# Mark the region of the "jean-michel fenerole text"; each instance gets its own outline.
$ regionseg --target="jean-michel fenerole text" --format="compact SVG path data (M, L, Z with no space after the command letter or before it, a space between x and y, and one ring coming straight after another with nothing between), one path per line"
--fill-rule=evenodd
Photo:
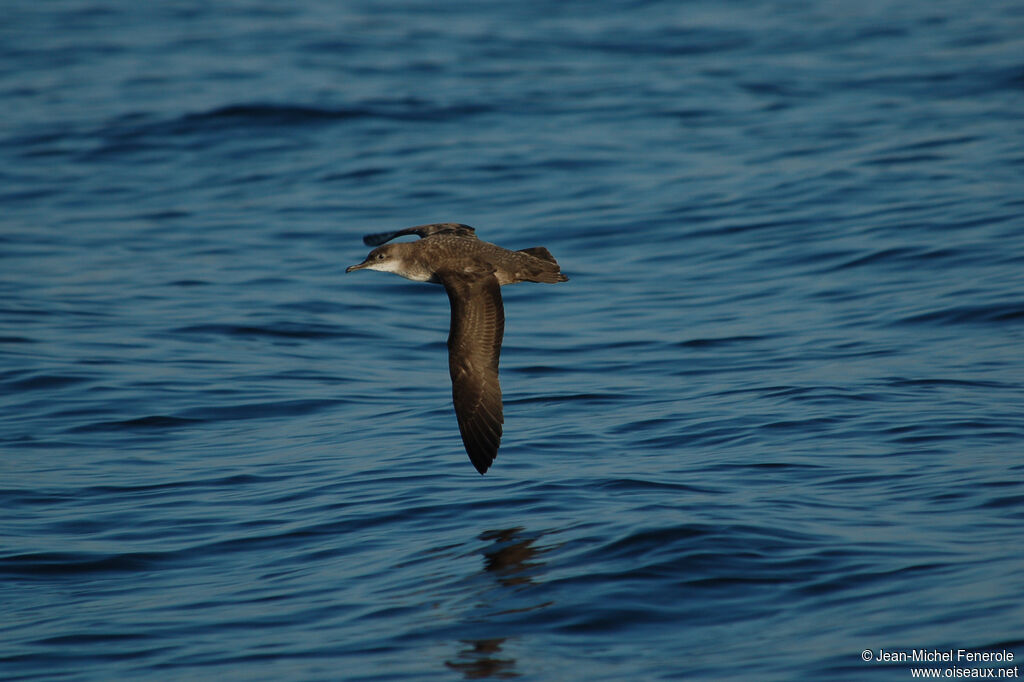
M994 662L999 663L1010 662L1014 660L1014 653L1006 650L992 651L982 651L963 649L938 650L934 649L920 649L893 651L879 649L875 654L874 660L878 662L959 662L963 663Z

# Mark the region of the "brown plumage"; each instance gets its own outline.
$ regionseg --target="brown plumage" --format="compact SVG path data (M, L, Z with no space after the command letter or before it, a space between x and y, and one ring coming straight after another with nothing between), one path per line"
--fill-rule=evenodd
M412 280L439 283L445 287L451 306L451 319L448 347L454 406L465 449L476 469L483 475L496 457L502 433L503 415L498 369L504 326L504 314L500 286L523 281L554 283L568 280L548 250L541 246L514 252L477 239L473 228L454 222L418 226L394 232L364 236L364 243L376 247L363 262L345 270L370 269L391 272ZM403 235L418 235L419 241L385 244L390 240Z

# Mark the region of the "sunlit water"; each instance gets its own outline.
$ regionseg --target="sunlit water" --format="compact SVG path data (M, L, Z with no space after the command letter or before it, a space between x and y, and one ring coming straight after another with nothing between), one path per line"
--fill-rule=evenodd
M0 34L0 477L0 678L16 680L387 680L910 679L909 665L861 662L862 649L965 648L1024 652L1024 216L1024 9L1019 2L453 3L103 3L70 1L7 6ZM450 219L476 226L481 237L511 248L548 246L571 282L505 287L505 439L492 471L481 478L465 456L451 407L446 354L448 303L442 289L378 273L343 274L366 254L361 234Z

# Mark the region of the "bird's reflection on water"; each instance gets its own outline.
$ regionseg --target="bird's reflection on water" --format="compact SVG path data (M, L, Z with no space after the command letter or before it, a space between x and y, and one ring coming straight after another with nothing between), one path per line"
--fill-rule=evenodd
M544 533L532 533L526 536L522 527L487 531L479 535L479 539L493 543L482 551L484 572L495 577L498 585L507 588L520 588L533 583L533 578L542 568L545 563L536 559L551 549L547 547L538 547L534 545ZM521 676L515 669L516 661L513 657L500 656L506 637L492 637L476 639L460 639L460 648L454 660L445 660L445 666L451 669L461 671L466 679L511 678ZM531 611L549 606L551 602L543 603L502 610L492 615L502 615Z
M548 551L548 549L534 547L534 543L541 537L542 533L522 540L522 526L509 529L486 531L479 536L481 540L493 541L493 546L483 553L485 561L484 570L495 574L499 583L508 587L532 582L532 575L544 564L540 562L531 562L531 560Z
M507 638L492 638L494 639L462 640L462 644L469 645L459 652L455 661L446 661L445 665L449 668L461 671L466 679L505 678L520 677L519 673L514 670L515 664L515 659L509 658L499 658L498 655L501 651L501 645Z

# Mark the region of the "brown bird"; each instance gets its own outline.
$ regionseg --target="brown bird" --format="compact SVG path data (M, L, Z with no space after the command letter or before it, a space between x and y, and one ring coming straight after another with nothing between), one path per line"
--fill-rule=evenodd
M454 223L439 223L412 227L398 231L368 235L362 239L367 246L377 246L362 263L347 268L346 272L363 269L391 272L414 281L438 283L444 286L450 300L451 318L448 346L454 408L465 448L474 466L481 474L485 473L497 455L502 433L503 415L498 369L504 326L504 315L500 286L524 281L555 283L568 281L554 258L544 246L512 251L478 239L472 226ZM384 243L404 235L418 235L421 239L412 242Z

